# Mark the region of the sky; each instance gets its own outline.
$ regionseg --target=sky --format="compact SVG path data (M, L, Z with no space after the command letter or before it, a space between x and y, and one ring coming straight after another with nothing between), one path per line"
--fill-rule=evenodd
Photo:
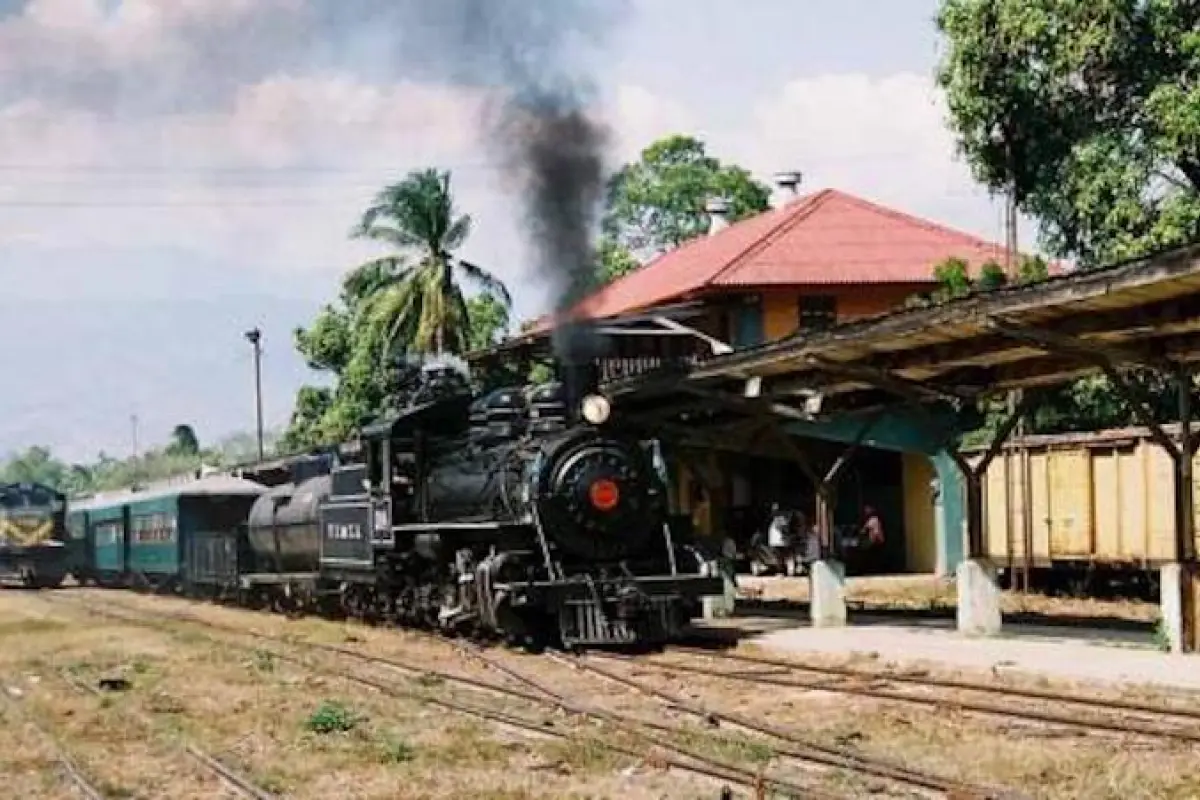
M806 190L834 187L992 239L1002 239L1000 205L974 183L958 157L933 78L937 62L936 0L741 0L439 0L438 11L415 0L0 0L0 377L0 454L41 443L74 460L131 451L134 415L141 447L165 440L174 424L187 421L208 442L254 426L253 365L245 330L262 329L264 404L268 426L285 425L297 387L314 379L293 348L293 331L334 298L342 274L379 252L347 235L375 190L417 167L449 168L458 205L476 224L463 254L509 282L518 319L542 312L549 300L531 268L535 247L520 216L517 188L497 157L485 119L506 74L492 54L493 43L456 39L457 7L487 2L496 40L519 30L550 30L549 41L537 42L537 70L559 66L592 86L584 102L611 132L604 160L613 170L659 136L678 132L700 136L714 156L743 165L767 182L776 170L801 170ZM1031 246L1034 232L1026 222L1020 238Z

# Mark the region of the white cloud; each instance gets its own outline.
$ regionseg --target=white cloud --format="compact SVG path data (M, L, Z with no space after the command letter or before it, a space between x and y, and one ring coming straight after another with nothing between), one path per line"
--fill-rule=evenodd
M613 155L622 162L634 159L651 142L660 137L674 133L694 133L698 128L696 115L681 104L656 94L644 87L636 85L621 85L616 88L608 104L607 118L614 129Z
M957 155L954 137L946 125L945 99L929 77L907 72L880 77L852 73L828 74L797 78L757 103L752 117L745 126L722 137L732 157L765 178L776 170L799 169L804 173L804 185L812 189L832 187L867 196L894 207L969 230L989 238L999 236L996 211L985 190L975 183L965 163ZM1032 239L1032 227L1026 224L1023 239Z
M478 128L488 97L479 90L417 82L372 83L349 73L277 74L240 86L224 109L150 117L107 115L32 97L0 107L0 241L50 251L97 249L134 258L138 251L168 247L200 258L270 273L317 273L331 277L371 252L364 244L347 241L346 232L374 190L412 168L436 164L453 169L460 206L478 219L471 256L492 265L507 279L520 281L532 256L520 230L520 211ZM954 155L954 141L944 125L944 106L930 81L912 73L879 78L845 74L796 79L760 101L751 117L717 128L703 109L689 108L633 83L614 87L606 94L602 114L613 131L611 155L614 165L632 158L653 139L672 132L695 132L707 139L714 154L744 164L766 180L778 168L801 168L807 187L834 186L995 237L997 218ZM533 311L542 298L526 297L521 310ZM222 0L234 13L244 0Z
M210 260L289 269L339 269L366 251L346 240L346 232L371 192L406 169L432 164L472 166L481 95L459 88L403 83L377 87L346 76L301 77L279 76L242 88L227 112L124 119L24 99L0 110L1 175L0 202L9 206L0 217L0 240L47 238L69 231L71 247L136 251L165 246L194 250ZM471 184L470 173L456 179Z

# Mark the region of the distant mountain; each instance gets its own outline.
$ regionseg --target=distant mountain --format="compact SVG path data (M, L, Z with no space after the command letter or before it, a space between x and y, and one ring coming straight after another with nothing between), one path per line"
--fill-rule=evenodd
M214 441L233 432L253 430L255 417L252 351L242 332L256 325L263 330L263 392L267 427L286 424L297 387L313 377L293 349L292 329L309 322L320 306L319 300L280 297L262 293L205 297L196 281L177 281L171 297L160 283L152 298L122 299L119 286L92 301L13 297L8 291L0 302L0 447L1 454L34 444L48 444L60 458L91 459L102 448L117 456L128 453L132 445L131 414L138 414L138 435L144 446L165 441L176 423L192 423L202 441Z

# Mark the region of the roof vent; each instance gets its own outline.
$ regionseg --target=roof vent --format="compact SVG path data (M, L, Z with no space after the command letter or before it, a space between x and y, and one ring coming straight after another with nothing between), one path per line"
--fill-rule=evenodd
M730 210L730 204L725 198L719 197L711 197L706 201L705 210L710 219L710 223L709 234L712 235L727 227L729 223L728 215Z
M775 173L774 180L775 183L784 193L788 203L799 195L798 189L802 180L802 173L799 171L784 171Z

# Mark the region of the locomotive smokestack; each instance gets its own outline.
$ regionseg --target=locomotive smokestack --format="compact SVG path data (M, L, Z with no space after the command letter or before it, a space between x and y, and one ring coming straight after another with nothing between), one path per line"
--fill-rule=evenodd
M600 357L602 343L591 324L575 319L562 319L595 286L596 264L592 235L598 220L604 185L603 154L609 135L600 122L590 117L573 92L546 92L540 90L508 107L500 130L509 168L522 183L526 225L535 247L539 277L551 286L553 311L562 321L553 334L554 353L565 370L564 381L569 384L585 379L584 365ZM585 385L568 387L570 394L585 392Z
M582 401L587 395L599 393L600 372L595 358L587 360L562 361L561 373L568 419L573 422L578 422L581 417Z

